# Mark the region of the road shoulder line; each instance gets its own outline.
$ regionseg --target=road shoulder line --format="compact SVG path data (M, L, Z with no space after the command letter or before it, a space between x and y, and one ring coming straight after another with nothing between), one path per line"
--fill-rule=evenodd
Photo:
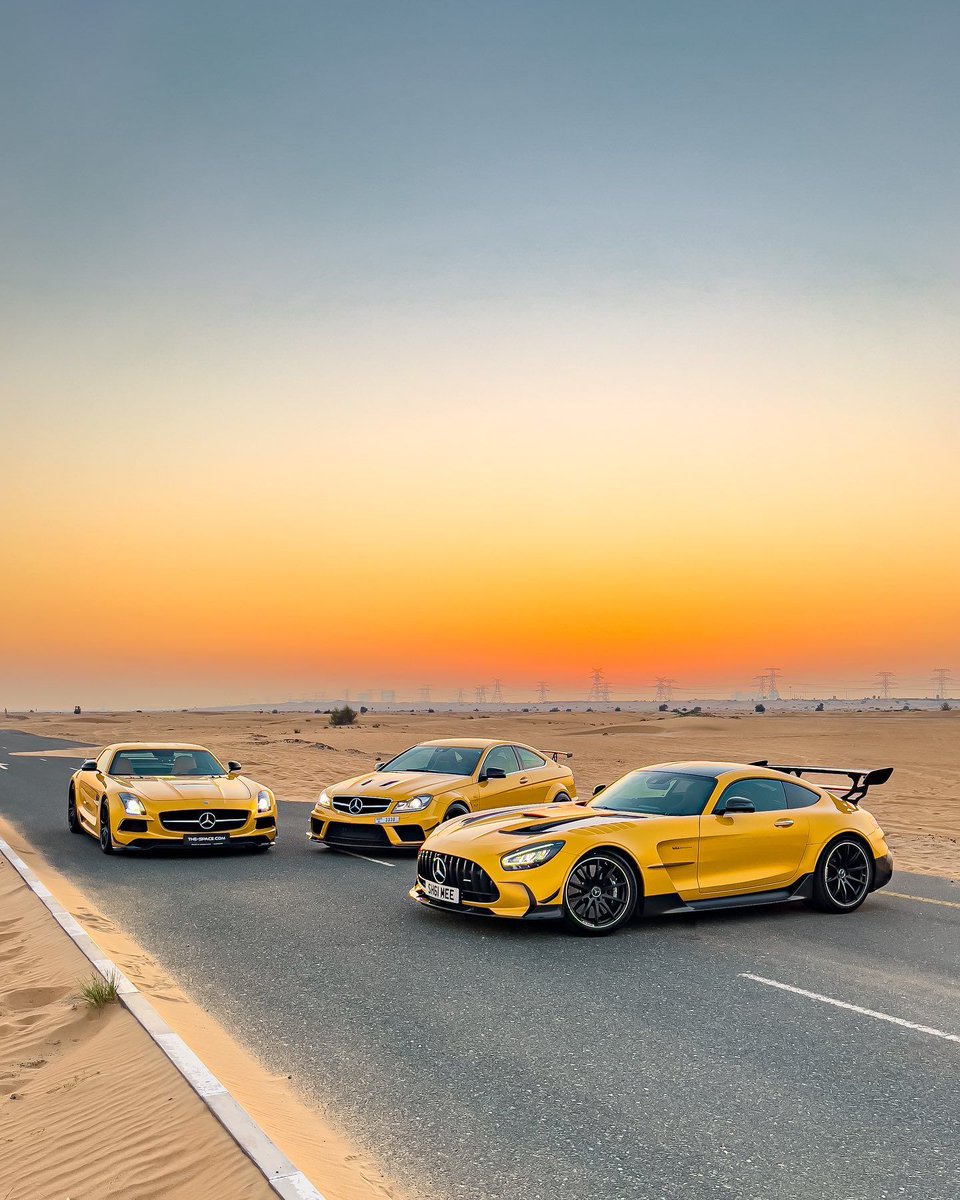
M47 909L84 956L103 977L116 979L119 1003L129 1012L260 1172L274 1193L285 1200L325 1200L324 1196L282 1153L224 1086L207 1068L181 1037L170 1029L143 994L116 966L59 902L6 841L0 837L0 852Z

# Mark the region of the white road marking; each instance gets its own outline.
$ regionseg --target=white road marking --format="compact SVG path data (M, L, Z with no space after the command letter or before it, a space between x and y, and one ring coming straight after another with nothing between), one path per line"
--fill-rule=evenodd
M960 1044L960 1036L916 1023L897 1017L846 1002L777 981L747 973L741 973L740 977L811 999L822 1002L863 1015L889 1022L906 1028Z
M384 861L354 852L338 849L334 853L344 854L387 867L393 868L397 864L390 862Z
M4 770L8 770L8 766L4 763L0 763L0 769Z
M920 902L933 904L960 909L960 903L925 897L911 895L890 891L885 891L884 895Z

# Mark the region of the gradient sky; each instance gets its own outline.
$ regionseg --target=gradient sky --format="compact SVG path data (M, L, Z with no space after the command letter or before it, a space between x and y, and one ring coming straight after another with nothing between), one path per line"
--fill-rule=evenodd
M927 691L933 666L960 668L960 505L954 480L960 447L960 8L954 3L563 3L48 3L24 0L0 11L0 305L4 350L0 363L0 704L23 707L188 705L382 688L445 694L499 677L519 697L545 678L556 695L586 692L592 665L630 695L658 674L718 691L739 687L772 662L793 682L869 681L878 669L896 670L911 694Z

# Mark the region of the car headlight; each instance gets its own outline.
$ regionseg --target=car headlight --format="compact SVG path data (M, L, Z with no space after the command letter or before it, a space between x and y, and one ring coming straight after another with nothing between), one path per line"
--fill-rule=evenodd
M331 800L325 790L322 790L319 796L317 803L319 807L324 807L328 808L331 807Z
M545 863L554 857L565 844L560 841L552 841L538 844L514 851L502 856L500 860L502 867L507 870L518 870L536 867Z
M264 789L259 791L257 797L257 811L260 813L265 813L270 811L272 804L272 797L270 792Z
M119 798L123 805L125 813L132 816L146 816L146 810L141 800L136 795L126 792L119 792Z
M394 813L411 812L423 811L435 798L431 795L420 795L407 800L402 800L396 803L393 810Z

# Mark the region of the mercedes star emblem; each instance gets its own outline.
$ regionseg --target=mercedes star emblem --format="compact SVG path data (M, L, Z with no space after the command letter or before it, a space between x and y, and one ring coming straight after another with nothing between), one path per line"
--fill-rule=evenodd
M198 820L200 827L205 830L209 830L215 827L217 820L213 812L203 811Z
M444 884L447 876L447 868L444 860L438 857L433 861L432 871L435 881L440 884Z
M363 803L362 799L358 797L355 797L350 800L349 807L350 813L356 815L361 813L363 809Z

